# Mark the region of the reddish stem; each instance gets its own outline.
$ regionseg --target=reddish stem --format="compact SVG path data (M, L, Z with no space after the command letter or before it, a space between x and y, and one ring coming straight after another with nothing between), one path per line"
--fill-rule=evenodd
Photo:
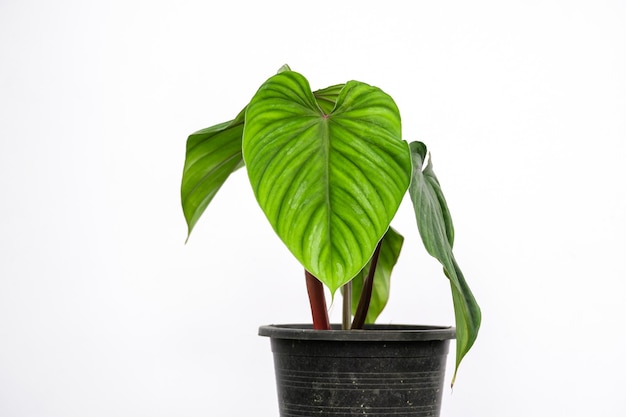
M330 323L325 298L323 284L314 276L309 272L305 270L306 283L311 309L313 320L313 328L317 330L330 330Z
M371 264L366 278L364 281L363 287L352 324L351 329L363 329L369 308L373 289L373 283L378 260L382 244L382 238L378 243L371 260Z

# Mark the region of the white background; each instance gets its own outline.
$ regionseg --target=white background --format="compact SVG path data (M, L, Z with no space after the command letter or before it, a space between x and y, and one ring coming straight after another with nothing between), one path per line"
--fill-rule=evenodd
M264 80L286 63L309 78L314 89L355 79L379 86L395 98L402 114L405 139L426 141L432 152L436 171L448 199L457 230L455 253L482 307L484 319L478 341L462 365L454 390L445 389L442 416L626 416L624 333L626 167L626 3L620 0L491 2L273 1L58 1L0 0L0 417L275 416L277 412L269 341L255 335L260 324L310 321L301 270L269 228L255 204L243 169L228 181L185 246L186 228L178 199L187 134L234 117ZM392 298L381 322L453 324L449 287L437 264L421 250L408 200L393 223L408 238L393 280ZM446 386L450 381L454 355L450 355Z

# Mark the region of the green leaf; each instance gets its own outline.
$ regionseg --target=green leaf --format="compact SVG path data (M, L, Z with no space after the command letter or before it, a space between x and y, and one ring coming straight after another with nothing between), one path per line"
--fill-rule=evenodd
M188 236L206 208L230 174L243 166L242 147L242 138L244 123L245 107L234 120L216 125L191 134L187 141L186 154L181 187L181 200L184 214L188 228Z
M281 66L277 72L278 73L286 71L291 71L291 70L288 64L283 64L285 65Z
M384 236L374 277L372 296L366 318L366 323L374 323L385 307L389 298L390 284L391 273L398 259L405 238L395 230L390 227ZM361 294L364 282L370 269L371 259L362 270L356 275L352 281L352 314L355 314Z
M461 361L472 346L477 336L481 320L481 311L455 259L452 251L454 236L454 231L450 214L439 183L432 168L432 157L425 168L424 165L427 154L426 146L420 142L412 142L410 146L413 165L413 175L409 191L414 206L418 228L426 250L442 264L444 271L450 282L455 313L456 329L456 363L453 384Z
M344 88L345 84L339 84L322 89L318 90L313 93L317 101L317 103L325 114L330 114L336 105L336 101L339 95L340 91Z
M410 181L411 162L407 143L402 140L399 112L392 98L379 89L360 82L350 81L339 92L332 111L327 112L328 106L319 105L306 79L298 73L286 71L274 76L264 83L248 105L243 138L243 153L250 181L257 200L275 231L300 263L334 292L358 273L369 260L397 210Z

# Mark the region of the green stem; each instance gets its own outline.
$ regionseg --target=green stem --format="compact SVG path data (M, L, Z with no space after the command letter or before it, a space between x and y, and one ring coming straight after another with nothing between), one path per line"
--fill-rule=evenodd
M343 294L342 317L342 330L349 330L351 326L352 316L352 281L350 281L343 286Z
M359 301L351 328L354 329L363 329L369 308L372 294L374 277L381 248L383 239L381 239L378 243L371 260L371 264L366 279L364 280L363 287Z

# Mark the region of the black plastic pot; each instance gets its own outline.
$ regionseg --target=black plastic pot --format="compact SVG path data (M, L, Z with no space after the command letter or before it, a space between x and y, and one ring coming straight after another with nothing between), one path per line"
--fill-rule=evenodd
M270 337L274 359L280 417L347 416L389 416L398 417L421 416L439 417L449 340L455 338L455 329L451 327L414 326L402 325L374 325L362 330L340 330L335 327L329 331L312 330L309 325L273 325L259 327L259 335Z

